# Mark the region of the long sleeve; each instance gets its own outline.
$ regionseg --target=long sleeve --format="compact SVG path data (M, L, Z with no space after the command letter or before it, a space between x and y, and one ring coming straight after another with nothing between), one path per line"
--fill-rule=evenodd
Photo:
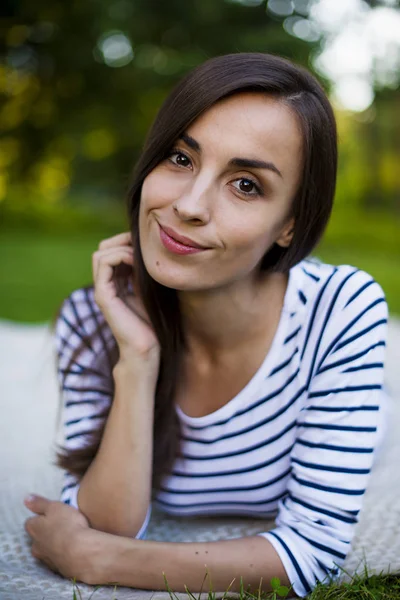
M62 305L55 325L55 343L57 354L57 375L62 398L64 447L68 449L84 448L90 433L103 426L108 414L113 397L112 368L113 335L93 297L93 287L75 289ZM60 500L78 509L77 497L79 488L79 478L75 475L65 471ZM140 538L144 536L152 509L149 508L146 518L136 538Z
M291 455L291 471L286 497L279 502L279 508L275 529L261 535L271 542L281 558L296 593L300 596L308 595L317 582L337 577L349 549L372 467L376 449L382 436L387 398L383 382L388 310L383 291L370 275L358 269L350 275L324 314L318 336L311 340L312 358L308 384L308 393L298 419L296 440Z

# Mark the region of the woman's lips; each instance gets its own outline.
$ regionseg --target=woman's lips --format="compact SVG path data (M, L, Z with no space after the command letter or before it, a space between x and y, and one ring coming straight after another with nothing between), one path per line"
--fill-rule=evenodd
M163 244L165 248L174 253L183 255L186 254L190 254L202 252L206 250L206 248L197 248L183 244L174 239L166 233L163 228L159 224L160 232L160 237Z

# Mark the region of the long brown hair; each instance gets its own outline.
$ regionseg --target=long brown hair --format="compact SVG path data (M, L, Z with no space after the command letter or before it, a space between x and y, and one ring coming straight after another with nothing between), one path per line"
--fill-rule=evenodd
M292 202L292 215L295 220L294 232L290 246L286 249L275 244L266 254L260 265L262 271L277 271L286 272L309 254L315 248L325 229L331 213L336 183L337 161L337 143L336 124L332 108L321 86L308 71L282 58L262 53L236 53L212 58L196 68L183 78L164 102L149 132L141 155L136 165L127 197L127 212L134 247L135 265L143 302L161 346L161 360L155 398L153 488L157 487L162 476L169 471L179 450L179 425L174 408L174 399L185 347L185 338L176 290L163 286L153 279L146 270L141 252L138 231L139 209L142 185L145 178L166 156L176 141L192 122L219 100L240 92L255 91L271 95L285 103L296 115L302 131L303 143L302 175L299 187ZM76 449L61 448L57 455L57 466L79 476L83 475L97 452L104 429L104 424L88 437L86 446ZM110 393L114 391L112 368L120 357L115 340L107 355ZM98 329L91 335L103 335L108 323L98 317ZM90 336L76 349L67 370L90 340ZM59 315L59 311L53 321L54 325Z

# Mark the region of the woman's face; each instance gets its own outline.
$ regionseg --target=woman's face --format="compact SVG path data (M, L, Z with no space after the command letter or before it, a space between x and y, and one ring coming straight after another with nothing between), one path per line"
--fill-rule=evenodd
M283 246L289 246L294 221L290 216L292 201L299 185L301 173L302 136L296 117L285 104L265 94L246 92L225 99L214 105L187 128L181 138L177 140L169 155L151 171L143 182L139 219L140 244L145 265L150 275L161 284L174 289L195 291L220 288L251 277L264 255L275 242ZM188 253L186 245L177 245L161 229L166 228L172 236L183 236L204 247L202 251Z

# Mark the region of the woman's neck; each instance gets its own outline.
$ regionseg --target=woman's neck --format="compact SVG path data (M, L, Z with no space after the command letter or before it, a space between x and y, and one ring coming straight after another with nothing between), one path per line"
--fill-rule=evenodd
M213 368L223 364L237 354L239 349L248 347L248 343L255 344L262 343L269 331L274 332L279 321L288 282L288 275L283 273L270 273L258 282L236 282L228 288L201 292L178 292L179 296L184 328L188 345L188 358L191 362Z

